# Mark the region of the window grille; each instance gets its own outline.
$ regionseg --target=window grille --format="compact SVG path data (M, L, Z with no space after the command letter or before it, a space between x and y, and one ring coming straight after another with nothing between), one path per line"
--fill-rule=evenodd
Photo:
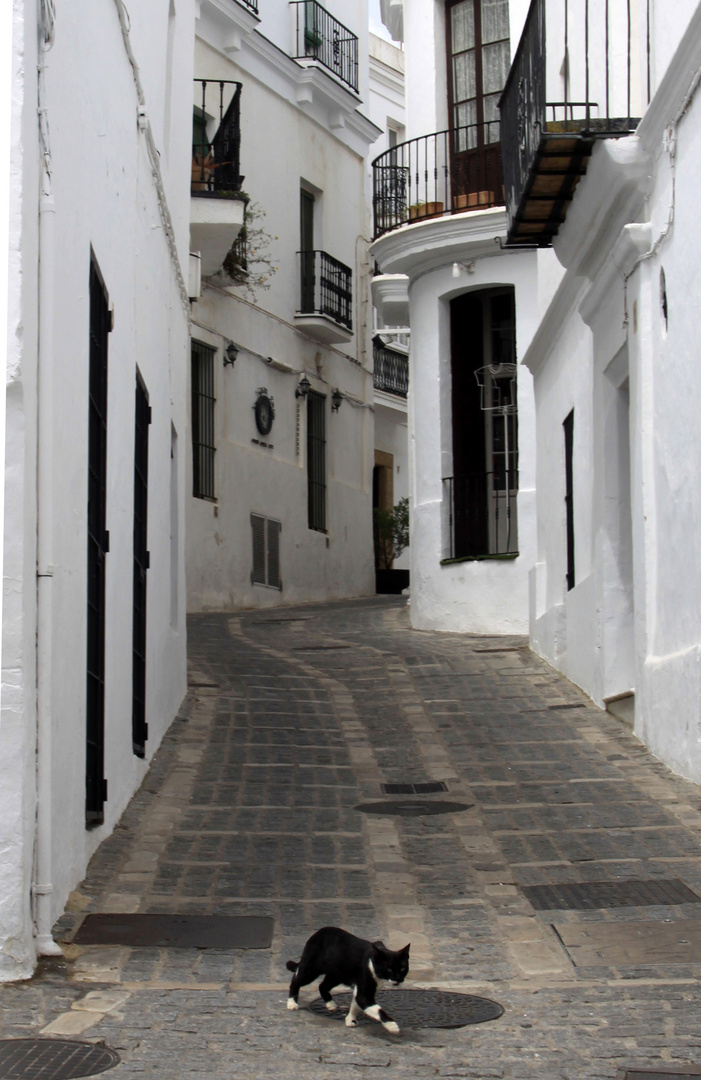
M214 462L216 450L214 443L214 409L216 399L214 393L214 362L215 350L193 340L191 348L192 384L192 434L193 456L193 497L211 500L215 500L214 471Z
M283 589L280 573L280 534L282 526L280 522L257 514L252 513L250 518L251 522L253 566L251 576L252 583L262 585L279 590Z
M326 531L325 434L325 396L310 390L307 397L307 464L308 486L308 524L310 529Z
M89 345L88 515L87 587L86 786L86 826L102 825L104 818L104 803L107 797L107 782L104 776L105 617L105 565L110 536L106 530L108 382L108 334L110 330L110 315L106 293L97 266L91 261L89 286L90 304Z
M146 720L147 572L150 560L147 544L148 494L148 448L151 413L147 390L137 371L135 407L134 503L133 600L132 653L132 743L134 753L143 759L148 735L148 726Z

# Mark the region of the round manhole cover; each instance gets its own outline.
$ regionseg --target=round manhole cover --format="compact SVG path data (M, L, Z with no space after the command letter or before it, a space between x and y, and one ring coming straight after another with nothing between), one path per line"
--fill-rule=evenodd
M66 1080L90 1076L103 1072L119 1064L120 1058L116 1052L103 1044L95 1044L71 1040L45 1038L41 1039L16 1039L0 1040L0 1077L4 1080Z
M401 1028L457 1028L497 1019L504 1013L503 1007L493 1000L464 994L431 989L427 990L396 989L378 992L377 1001L393 1018ZM311 1002L309 1009L315 1014L338 1020L344 1020L350 1005L351 995L346 992L333 996L339 1010L330 1013L320 997ZM358 1023L376 1023L362 1014L358 1014Z
M354 808L358 811L364 813L389 816L411 817L454 813L468 810L474 805L442 800L407 800L387 800L376 802L361 804Z

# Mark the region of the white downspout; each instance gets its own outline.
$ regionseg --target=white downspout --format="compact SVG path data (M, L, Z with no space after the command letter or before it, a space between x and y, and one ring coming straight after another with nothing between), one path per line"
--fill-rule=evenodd
M37 953L41 955L63 955L52 936L53 915L52 904L53 881L52 866L52 779L53 765L52 742L52 707L53 513L52 477L53 465L53 392L54 342L55 204L52 189L47 121L43 98L43 57L40 53L39 84L39 128L42 168L39 210L38 340L37 387L37 636L36 653L37 675L37 797L35 867L33 887L34 917ZM40 45L41 53L51 44L52 36L46 35Z

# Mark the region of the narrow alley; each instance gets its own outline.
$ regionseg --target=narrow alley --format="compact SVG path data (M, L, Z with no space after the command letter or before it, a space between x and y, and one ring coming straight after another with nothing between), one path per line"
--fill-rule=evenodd
M43 960L32 981L2 986L1 1037L49 1034L107 1043L122 1060L109 1074L116 1078L286 1078L342 1080L378 1073L396 1078L448 1077L610 1080L646 1069L666 1073L701 1064L698 994L701 964L701 791L653 759L623 724L601 710L529 650L525 638L486 638L410 630L404 597L190 617L190 691L146 778L112 837L102 845L54 932L65 948L66 960ZM288 959L298 960L307 936L328 923L397 948L412 942L408 989L431 988L491 999L504 1009L498 1018L449 1029L406 1022L397 1038L370 1021L350 1030L336 1016L287 1011ZM166 948L72 943L86 915L99 913L263 917L273 921L270 948ZM313 986L300 994L304 1006L317 996Z

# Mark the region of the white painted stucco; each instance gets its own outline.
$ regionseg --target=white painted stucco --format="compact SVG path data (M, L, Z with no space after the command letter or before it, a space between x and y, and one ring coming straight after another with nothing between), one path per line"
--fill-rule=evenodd
M701 388L698 376L696 314L693 299L699 287L697 177L701 162L698 87L701 64L701 11L696 3L673 8L652 4L652 100L634 136L598 146L554 246L567 271L551 307L542 320L525 360L535 377L537 443L538 556L531 578L531 637L534 648L588 692L599 705L616 709L619 696L634 691L634 730L656 755L677 771L697 781L701 778L701 716L699 712L700 588L696 541L701 505L693 479ZM575 587L568 591L565 582L564 446L561 422L574 407Z
M185 1L171 18L169 0L149 0L148 11L133 12L127 50L117 0L61 4L53 46L42 54L43 88L37 99L37 4L14 0L12 184L5 498L2 723L0 729L0 979L30 976L37 952L50 950L50 929L100 841L110 833L143 776L185 692L183 517L185 469L181 438L175 465L171 464L171 430L184 435L188 313L182 280L188 246L190 136L178 116L191 111L193 5ZM109 339L107 513L110 547L106 562L105 773L108 785L104 825L85 829L86 617L89 280L91 253L101 272L115 319ZM145 761L133 755L131 725L134 409L137 366L148 389L153 417L149 442L147 706L149 729ZM43 108L46 159L37 141L37 106ZM50 178L42 177L42 160L49 162ZM160 162L160 200L154 161Z
M284 56L270 43L281 44L279 13L264 11L257 29L232 49L222 25L212 22L204 5L197 26L195 77L241 81L241 169L247 194L264 212L270 252L276 269L267 289L259 289L253 297L240 287L227 288L222 277L206 280L192 311L192 339L215 349L215 502L187 496L187 585L189 610L271 605L374 593L371 521L373 446L371 319L367 250L369 222L365 154L380 132L365 116L361 101L319 65L306 69L290 59L287 38ZM351 268L353 275L353 331L341 333L331 319L295 317L300 305L300 186L315 193L314 245ZM294 394L303 372L316 392L326 395L326 532L308 527L306 403ZM281 590L252 583L251 513L279 521ZM348 0L332 12L359 37L360 89L367 88L367 21L364 3ZM259 389L264 387L274 400L275 418L269 437L258 433L253 411ZM234 368L223 366L223 350L232 340L240 351ZM331 393L338 388L345 398L337 413L331 410ZM307 69L317 82L300 87L296 81Z

